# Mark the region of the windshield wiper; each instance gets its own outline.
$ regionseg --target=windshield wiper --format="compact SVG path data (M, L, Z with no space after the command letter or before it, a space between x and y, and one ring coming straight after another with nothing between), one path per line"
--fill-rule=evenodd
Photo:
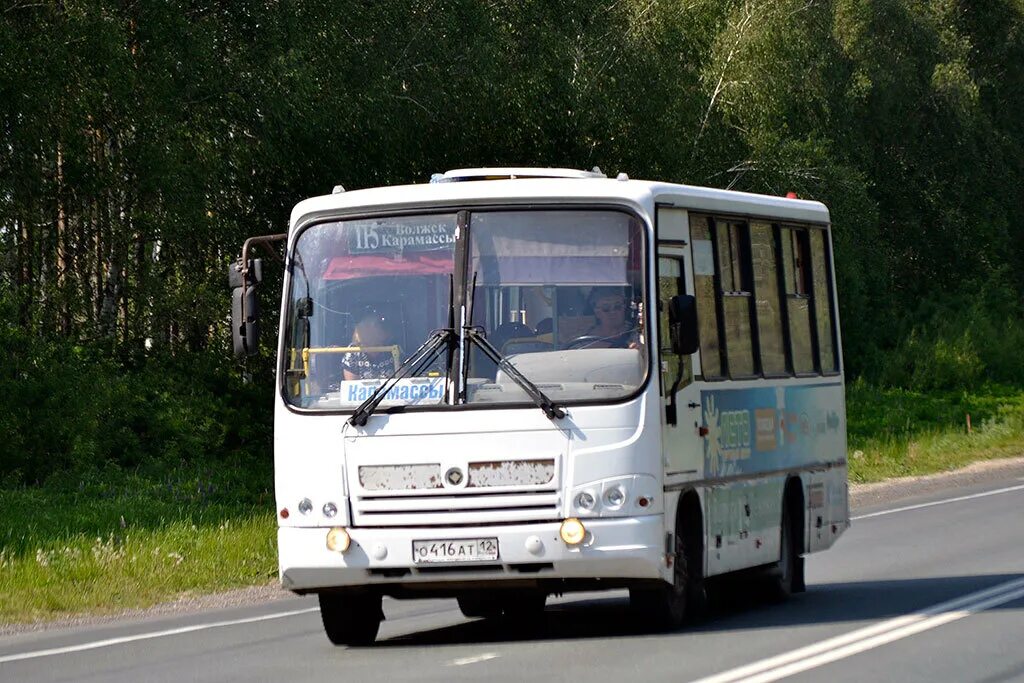
M467 339L474 343L527 394L550 420L565 418L566 413L563 407L555 403L534 383L526 377L495 347L487 340L481 327L477 326L467 326L463 328Z
M434 362L441 349L449 346L450 340L456 335L452 328L442 328L432 332L425 342L408 358L400 364L366 400L358 406L348 421L352 426L364 426L369 418L391 390L400 380L413 373L417 374Z

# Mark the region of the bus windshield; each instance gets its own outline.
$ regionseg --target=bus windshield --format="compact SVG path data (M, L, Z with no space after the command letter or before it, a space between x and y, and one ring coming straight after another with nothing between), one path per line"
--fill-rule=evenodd
M285 398L293 405L307 409L352 410L369 397L434 330L448 326L451 286L463 289L470 307L468 323L478 327L503 357L557 403L623 398L635 392L645 377L647 365L644 317L643 231L637 218L619 210L482 210L469 215L468 267L465 282L452 282L456 255L457 216L455 212L316 223L299 235L289 259L290 284L286 314L284 369ZM467 403L533 404L522 388L473 345L463 366ZM379 407L444 405L447 400L445 354L415 376L404 378L382 400Z
M471 221L469 287L473 289L472 321L483 328L490 343L551 399L559 403L622 398L636 391L644 378L647 365L644 317L642 235L639 222L627 213L611 210L523 210L474 213ZM467 403L518 403L530 400L502 368L475 349L470 354Z

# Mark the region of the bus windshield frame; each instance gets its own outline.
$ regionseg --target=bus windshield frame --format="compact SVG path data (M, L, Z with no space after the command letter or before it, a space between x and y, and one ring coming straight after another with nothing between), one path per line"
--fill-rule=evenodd
M646 224L635 211L621 205L452 207L319 219L300 226L290 244L279 369L280 389L286 407L297 412L350 414L435 330L449 328L459 336L462 324L479 329L517 369L561 405L614 404L635 397L648 385L652 347L648 300L650 257ZM444 353L418 376L403 379L380 403L379 411L536 407L523 388L468 345ZM609 313L621 323L621 335L607 336ZM454 382L464 391L452 391Z

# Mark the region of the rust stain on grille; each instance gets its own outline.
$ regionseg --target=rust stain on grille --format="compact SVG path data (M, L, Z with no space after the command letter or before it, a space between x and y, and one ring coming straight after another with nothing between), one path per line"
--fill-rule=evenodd
M524 485L542 485L553 481L555 460L551 459L489 461L470 463L467 487L472 488Z
M359 482L364 490L402 490L439 489L443 487L440 472L440 464L413 464L411 465L394 465L362 466L358 468Z

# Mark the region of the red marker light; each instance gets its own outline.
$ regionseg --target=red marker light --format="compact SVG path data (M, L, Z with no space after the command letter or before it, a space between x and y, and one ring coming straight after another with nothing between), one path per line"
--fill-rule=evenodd
M698 433L700 437L704 437L705 435L706 437L709 432L709 430L707 426L702 426L698 428Z
M286 508L282 508L279 514L282 519L287 519L289 516L289 510Z
M798 199L798 197L797 193L793 191L790 191L786 193L786 198L791 199Z

